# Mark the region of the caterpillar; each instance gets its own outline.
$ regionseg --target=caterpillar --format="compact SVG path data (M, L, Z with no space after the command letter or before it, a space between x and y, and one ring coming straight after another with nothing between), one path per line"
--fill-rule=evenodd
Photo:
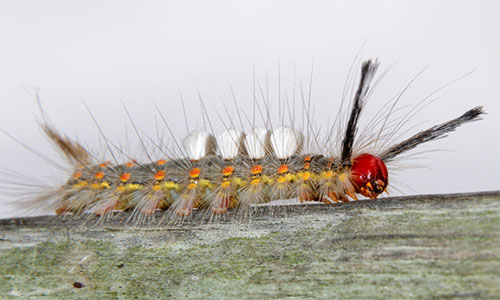
M378 60L368 60L362 63L358 83L353 89L350 103L344 103L346 110L337 112L335 124L326 130L325 139L319 138L319 130L312 124L310 106L303 100L302 107L306 112L306 120L301 128L281 125L274 128L269 120L269 99L263 96L263 107L257 103L257 108L266 124L263 128L253 126L244 133L241 115L239 117L242 128L224 123L225 131L217 135L214 131L202 101L201 106L211 129L207 131L192 131L182 140L173 139L169 149L157 144L159 157L148 155L148 161L139 161L122 153L130 159L121 162L114 156L111 143L105 139L107 148L113 157L113 161L101 161L89 150L73 139L57 130L44 115L40 124L43 132L61 153L71 170L71 175L64 184L41 192L21 205L28 208L39 207L48 208L58 215L82 216L92 212L103 220L116 216L116 212L129 211L123 220L142 224L154 217L158 210L167 210L163 218L168 222L192 217L195 213L212 217L223 216L230 211L236 211L244 216L248 215L252 207L276 200L296 198L302 203L317 202L328 204L357 200L361 197L375 199L387 190L391 181L387 166L409 151L422 144L442 138L463 124L479 120L484 113L482 106L472 108L456 118L431 127L400 141L402 125L417 113L427 102L423 101L411 109L397 122L391 122L389 116L397 107L401 94L388 101L368 124L366 130L359 131L359 121L365 105L377 83L375 75L379 67ZM168 121L157 107L165 127L170 131ZM247 118L249 125L255 124Z

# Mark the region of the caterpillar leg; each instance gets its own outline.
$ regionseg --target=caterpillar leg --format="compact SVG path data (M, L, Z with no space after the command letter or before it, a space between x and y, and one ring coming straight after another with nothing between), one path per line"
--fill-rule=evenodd
M299 184L297 191L297 195L301 203L308 201L314 201L316 200L316 196L314 190L310 184L306 183L301 183L303 184Z
M221 192L221 194L216 197L215 201L215 205L211 208L213 213L216 214L222 214L226 213L228 209L232 206L232 204L234 201L234 197L228 194Z

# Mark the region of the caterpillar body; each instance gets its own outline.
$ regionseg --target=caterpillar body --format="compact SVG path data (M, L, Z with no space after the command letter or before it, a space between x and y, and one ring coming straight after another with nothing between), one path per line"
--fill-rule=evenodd
M280 199L298 198L302 202L316 201L326 203L332 203L357 200L359 195L372 199L387 191L390 175L386 166L401 155L421 144L441 138L463 124L478 120L484 113L482 107L475 107L456 118L422 131L401 141L394 141L399 126L393 126L389 133L379 132L375 139L365 132L358 132L358 122L365 104L372 91L371 85L379 65L377 61L368 60L362 64L359 82L354 93L345 118L340 117L336 136L331 129L324 142L319 142L311 126L307 125L306 135L292 126L259 128L255 127L246 132L235 128L228 128L216 137L214 132L192 131L181 141L174 141L172 153L184 153L176 156L159 149L163 157L149 159L148 163L131 159L123 163L97 161L91 153L77 142L59 132L45 120L41 124L42 130L57 147L71 166L72 175L63 185L43 192L30 201L28 206L49 208L59 215L68 213L79 216L91 211L105 219L113 216L115 211L131 211L126 220L142 223L159 210L168 210L164 217L170 221L191 216L195 210L203 211L213 216L225 214L229 209L247 213L252 206ZM393 110L398 99L394 99L378 117L386 129L387 115ZM315 140L316 150L304 149L305 142ZM370 147L385 136L392 144L383 143L377 147ZM410 116L419 110L415 108L405 116Z

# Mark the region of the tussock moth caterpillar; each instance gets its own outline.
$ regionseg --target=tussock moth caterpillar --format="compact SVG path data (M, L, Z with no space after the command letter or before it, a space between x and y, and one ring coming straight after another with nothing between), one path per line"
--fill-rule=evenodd
M429 96L409 109L396 120L391 119L405 90L387 102L363 130L359 130L359 122L365 105L382 76L375 78L380 64L375 59L363 62L356 84L351 73L342 100L341 110L336 114L334 123L322 131L313 123L310 102L303 97L300 107L305 120L296 127L294 107L279 97L279 125L273 124L270 114L271 99L260 86L254 90L260 92L260 100L254 96L254 112L251 118L244 112L240 112L235 99L238 117L227 121L218 115L226 130L217 134L214 128L200 95L200 101L205 131L192 130L182 139L176 139L168 123L168 117L157 107L161 120L170 133L171 141L167 147L139 131L125 107L147 157L146 161L136 160L108 140L95 120L112 160L103 161L90 150L52 126L40 107L42 118L40 125L44 133L60 152L71 169L71 175L63 185L45 190L22 204L29 208L36 207L49 208L59 214L85 215L89 212L99 216L104 220L114 216L116 211L131 211L123 216L125 221L141 223L153 217L158 210L167 210L162 219L167 222L193 217L195 209L213 219L234 209L245 217L253 206L281 199L297 198L302 202L320 202L328 204L357 200L360 195L374 200L388 189L391 181L387 166L404 154L421 144L442 138L463 124L479 120L484 113L482 107L475 107L455 118L436 125L403 139L401 133L406 122L434 99ZM157 155L147 153L146 142L156 146ZM262 119L263 127L255 126L256 115ZM118 155L128 158L124 161L118 160ZM283 121L287 116L289 124Z

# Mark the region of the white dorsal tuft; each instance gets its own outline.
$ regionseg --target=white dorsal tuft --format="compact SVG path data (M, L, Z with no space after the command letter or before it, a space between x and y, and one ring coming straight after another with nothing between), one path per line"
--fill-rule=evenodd
M223 159L232 159L236 158L239 153L243 151L243 145L244 133L235 129L229 129L224 132L219 136L218 141L218 147L221 155Z
M252 159L260 159L264 157L269 146L270 138L270 134L268 130L264 128L254 128L250 133L245 136L244 143L246 149L249 157Z
M299 152L302 150L303 142L303 134L298 130L288 127L280 127L273 131L270 138L271 144L278 159L286 159Z
M215 154L215 140L213 136L206 132L191 131L183 140L182 143L188 154L190 159L195 160L199 160L204 157L210 154Z

